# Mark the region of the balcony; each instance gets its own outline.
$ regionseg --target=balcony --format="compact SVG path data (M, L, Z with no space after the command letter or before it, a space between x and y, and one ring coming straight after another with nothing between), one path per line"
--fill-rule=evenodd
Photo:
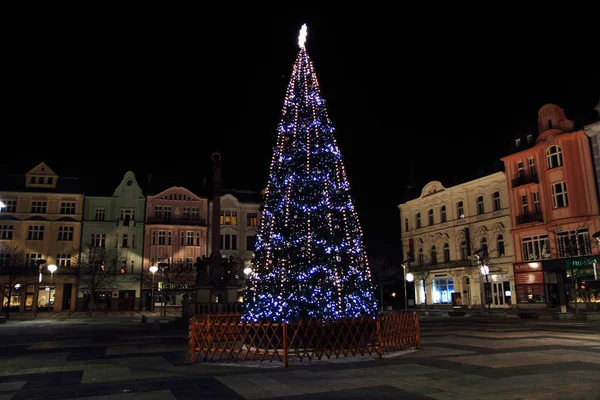
M524 174L512 179L512 188L515 188L524 185L532 183L539 183L538 177L536 172L532 172L534 173L528 173Z
M163 217L161 218L148 218L147 224L153 224L176 225L184 225L203 226L207 226L206 220L201 218L199 219L190 219L167 217Z
M527 213L520 215L519 214L516 218L516 224L518 225L536 222L544 222L543 216L541 212L536 212L534 213Z

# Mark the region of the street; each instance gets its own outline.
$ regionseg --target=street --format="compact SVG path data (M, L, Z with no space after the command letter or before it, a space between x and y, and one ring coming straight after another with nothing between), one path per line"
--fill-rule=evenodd
M163 323L160 330L152 329L152 324L142 324L138 318L99 317L24 320L10 320L0 325L0 399L261 399L348 399L357 398L388 399L569 399L600 400L600 323L566 322L512 318L426 317L421 318L422 349L389 355L380 360L374 356L291 364L287 370L277 363L187 363L187 328Z

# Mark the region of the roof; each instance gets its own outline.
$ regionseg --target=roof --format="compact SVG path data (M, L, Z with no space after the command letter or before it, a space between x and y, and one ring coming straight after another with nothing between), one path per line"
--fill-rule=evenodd
M239 202L246 203L263 203L264 200L262 195L257 191L248 190L234 189L223 189L221 194L229 194L237 198Z
M61 193L82 194L79 178L73 177L58 177L56 184L56 188L32 187L26 187L26 174L10 174L5 176L0 176L0 191L19 192L55 193Z

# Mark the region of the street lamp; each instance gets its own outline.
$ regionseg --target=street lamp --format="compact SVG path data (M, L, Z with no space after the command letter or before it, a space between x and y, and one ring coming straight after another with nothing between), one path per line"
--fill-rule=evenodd
M52 286L53 278L53 273L57 270L57 266L53 264L51 264L46 268L50 271L51 275L51 284Z
M250 267L246 267L243 271L245 275L250 275L252 272L252 268Z
M151 311L154 312L154 304L155 306L154 297L154 276L158 269L158 267L156 266L151 266L149 269L152 274L152 284L151 291L152 289L151 300Z
M6 207L5 202L4 204L1 200L0 202L0 213L2 210L2 208Z

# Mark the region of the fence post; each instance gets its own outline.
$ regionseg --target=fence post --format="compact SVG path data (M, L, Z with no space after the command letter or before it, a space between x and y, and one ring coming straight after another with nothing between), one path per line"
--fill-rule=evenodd
M288 368L288 347L287 326L287 322L283 322L282 327L283 325L283 358L284 368Z
M377 349L379 357L380 360L382 357L383 349L382 351L381 323L381 317L377 317L376 320L377 340Z
M194 331L194 323L191 319L189 322L188 329L188 347L189 357L192 363L196 362L195 361L195 347L196 347Z
M416 338L415 342L416 346L416 350L420 348L420 328L419 317L417 313L416 312L414 313L415 319L415 328L416 332L415 334Z

